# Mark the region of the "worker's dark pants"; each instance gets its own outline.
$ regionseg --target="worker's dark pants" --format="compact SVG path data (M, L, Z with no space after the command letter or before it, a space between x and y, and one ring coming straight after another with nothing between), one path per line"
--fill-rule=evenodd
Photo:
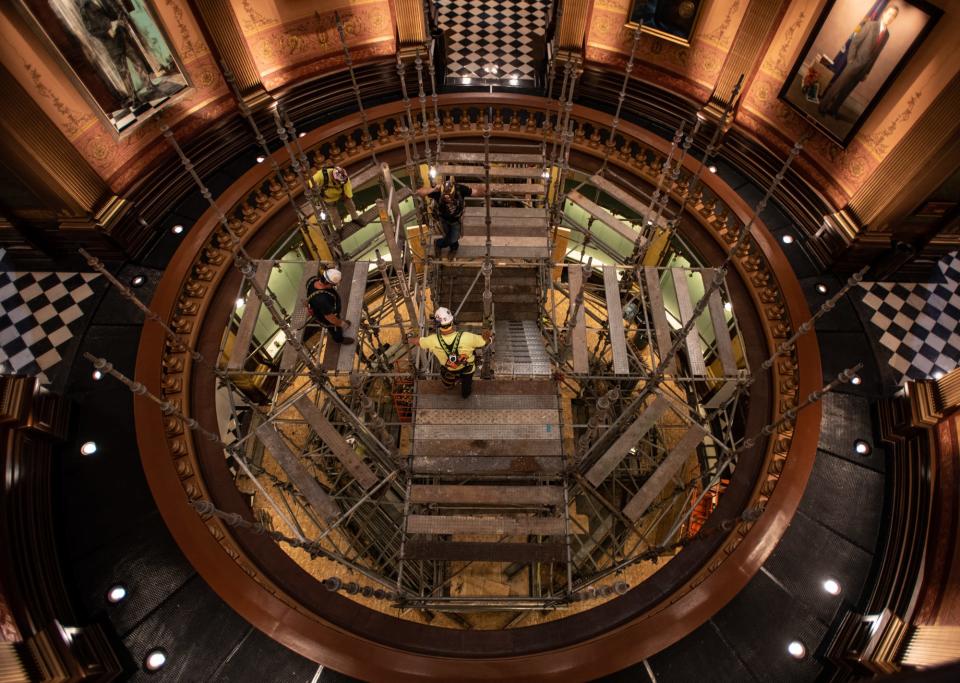
M444 387L451 390L459 380L461 387L461 394L463 398L467 398L472 392L472 383L475 366L469 365L457 371L452 371L445 368L441 368L441 380Z
M461 219L448 221L440 218L441 227L445 233L444 237L435 240L435 250L438 255L443 248L450 248L451 254L456 252L459 246L459 240L462 228Z
M321 323L321 326L329 332L336 343L342 343L344 337L342 328L330 325L326 325Z

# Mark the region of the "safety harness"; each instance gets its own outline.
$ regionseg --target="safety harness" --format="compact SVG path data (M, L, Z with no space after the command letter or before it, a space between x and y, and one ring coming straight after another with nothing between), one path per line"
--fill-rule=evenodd
M437 338L441 348L447 355L448 364L458 364L460 359L458 351L459 342L463 331L458 331L452 343L448 345L443 339L443 336L439 330L437 332ZM466 362L463 367L466 367Z

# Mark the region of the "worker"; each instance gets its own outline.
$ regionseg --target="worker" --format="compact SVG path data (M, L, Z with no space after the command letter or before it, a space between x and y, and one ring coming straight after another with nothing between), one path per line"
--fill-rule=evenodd
M453 313L447 308L441 307L436 310L434 318L440 327L435 335L423 337L412 336L407 339L410 344L432 351L441 362L441 380L445 388L450 389L459 381L461 385L461 397L466 398L472 393L472 381L476 365L475 358L475 351L486 346L492 336L489 330L484 330L481 335L455 329Z
M320 193L321 200L332 211L342 199L344 206L348 211L353 221L359 225L363 225L353 200L353 192L349 176L346 170L339 166L324 166L313 175L313 180Z
M445 247L450 249L449 254L451 258L456 255L462 230L462 219L465 207L465 199L474 195L473 190L468 186L457 183L453 176L448 176L439 187L433 188L424 187L417 190L418 195L429 197L433 202L434 214L444 234L444 236L434 241L435 254L438 258ZM478 196L483 193L479 190Z
M342 278L342 272L335 268L328 268L319 275L308 279L306 290L306 300L315 322L330 332L334 341L339 344L346 345L353 344L355 339L343 336L343 331L351 326L351 321L340 318L341 308L341 300L336 288Z

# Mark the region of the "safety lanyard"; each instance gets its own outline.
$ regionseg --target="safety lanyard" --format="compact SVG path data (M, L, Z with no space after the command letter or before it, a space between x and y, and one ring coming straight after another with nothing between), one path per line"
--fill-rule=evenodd
M438 330L437 335L438 341L443 351L447 354L449 362L456 363L460 356L457 354L459 342L463 331L458 331L452 344L448 346L444 341L441 332Z

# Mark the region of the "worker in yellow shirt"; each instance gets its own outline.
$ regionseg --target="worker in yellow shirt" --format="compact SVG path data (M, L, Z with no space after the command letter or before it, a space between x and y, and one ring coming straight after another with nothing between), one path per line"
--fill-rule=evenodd
M320 196L327 207L332 209L342 200L345 208L347 209L355 223L360 223L360 217L353 200L353 192L349 176L346 170L339 166L324 166L313 175L313 180L320 192Z
M435 335L423 337L408 337L408 343L432 351L441 362L441 379L445 388L450 389L459 381L461 385L461 396L466 399L472 391L472 381L476 366L475 357L476 350L485 347L491 338L490 330L485 330L479 335L464 331L456 331L454 323L454 317L449 309L442 307L437 309L434 317L440 327Z

